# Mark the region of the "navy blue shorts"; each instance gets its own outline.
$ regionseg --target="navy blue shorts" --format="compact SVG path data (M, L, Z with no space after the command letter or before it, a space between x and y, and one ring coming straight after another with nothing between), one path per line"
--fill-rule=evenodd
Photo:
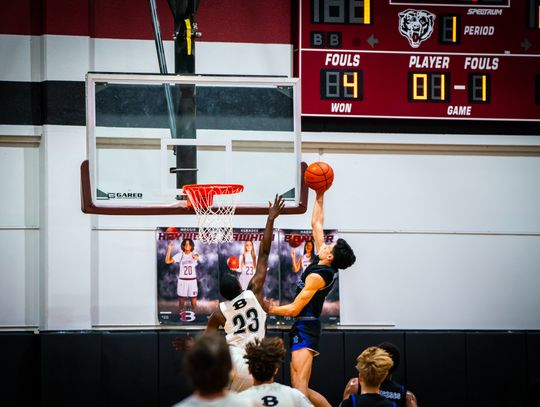
M292 351L298 350L303 348L307 348L315 352L315 356L319 354L319 344L321 333L321 324L319 319L300 319L295 321L289 333L289 338L291 350Z

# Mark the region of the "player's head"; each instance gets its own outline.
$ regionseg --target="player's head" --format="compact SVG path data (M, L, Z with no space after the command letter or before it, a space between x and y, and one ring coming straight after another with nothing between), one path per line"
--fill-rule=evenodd
M246 353L244 357L247 361L250 372L256 381L261 382L267 382L273 379L283 360L286 353L282 338L274 337L264 337L261 341L257 340L246 345L245 351Z
M342 270L347 268L354 264L356 260L355 254L352 249L349 245L345 240L340 238L336 242L333 246L332 251L333 258L331 264L333 268Z
M393 362L393 366L392 367L389 371L388 373L391 374L396 371L400 363L400 352L396 345L392 343L388 342L383 342L376 346L386 351L390 356Z
M199 337L195 341L192 348L187 351L185 360L186 370L194 389L202 394L211 394L221 391L228 385L230 372L232 368L232 364L227 343L224 337L217 333L210 333Z
M254 251L254 246L252 241L249 240L244 243L244 252L249 253Z
M231 275L226 274L221 277L220 283L220 294L227 300L231 300L238 296L243 291L239 281Z
M306 253L312 254L313 252L314 244L313 240L308 240L305 242L304 249L304 254L308 254Z
M391 357L386 351L378 347L368 347L358 356L356 368L359 373L359 379L361 384L373 387L379 387L388 375L389 370L393 364Z
M187 239L183 239L181 243L181 247L182 251L190 253L194 248L194 243L192 239L186 238Z

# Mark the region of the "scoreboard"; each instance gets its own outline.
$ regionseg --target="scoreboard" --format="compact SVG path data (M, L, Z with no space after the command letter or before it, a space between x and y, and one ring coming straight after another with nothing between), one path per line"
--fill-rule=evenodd
M302 89L302 116L372 117L377 118L407 118L540 121L540 0L299 0L300 17L298 68Z

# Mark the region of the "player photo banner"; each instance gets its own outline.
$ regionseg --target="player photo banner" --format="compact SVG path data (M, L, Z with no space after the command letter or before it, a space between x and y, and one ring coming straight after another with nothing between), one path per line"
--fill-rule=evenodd
M219 273L217 245L203 244L198 240L198 228L164 227L157 227L156 233L157 282L158 300L158 321L163 324L206 324L211 313L217 308L219 301L219 288L217 283Z
M243 289L247 288L259 261L259 249L264 233L264 229L233 229L233 240L227 243L213 244L203 244L198 238L198 228L170 227L157 227L156 232L158 319L161 324L182 325L205 325L209 317L217 308L221 299L219 292L219 281L222 276L229 274L237 278ZM267 273L263 292L265 301L282 304L289 304L294 300L297 283L305 269L314 260L314 247L311 230L274 229L267 267ZM321 322L331 326L340 322L339 295L339 285L337 280L324 305ZM268 325L291 325L294 319L286 317L267 316ZM324 230L327 243L335 242L338 238L335 230Z
M243 290L247 289L250 281L256 270L259 260L259 249L263 239L264 233L264 229L245 229L235 228L233 231L233 241L219 244L219 263L220 277L226 274L230 274L238 279ZM278 231L274 230L267 267L267 273L263 290L265 301L279 302L280 294L280 263L278 245ZM268 315L267 320L268 325L275 325L278 321L277 317Z
M316 254L315 247L311 230L304 230L282 229L279 231L280 239L279 253L280 259L280 286L281 290L280 304L289 304L294 300L297 284L306 268L313 262ZM321 316L321 323L328 325L334 325L340 323L339 281L336 281L332 289L328 295L324 304ZM324 230L325 242L330 244L338 240L337 230ZM289 325L293 323L295 319L288 317L282 317L280 322Z

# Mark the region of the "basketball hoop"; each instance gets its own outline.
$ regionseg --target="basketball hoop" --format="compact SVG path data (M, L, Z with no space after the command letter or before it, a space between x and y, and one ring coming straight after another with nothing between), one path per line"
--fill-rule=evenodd
M232 230L232 218L235 212L237 195L244 190L243 185L233 184L192 184L183 186L183 191L188 197L188 205L193 206L197 216L199 228L199 240L206 244L213 243L229 242L233 240Z

